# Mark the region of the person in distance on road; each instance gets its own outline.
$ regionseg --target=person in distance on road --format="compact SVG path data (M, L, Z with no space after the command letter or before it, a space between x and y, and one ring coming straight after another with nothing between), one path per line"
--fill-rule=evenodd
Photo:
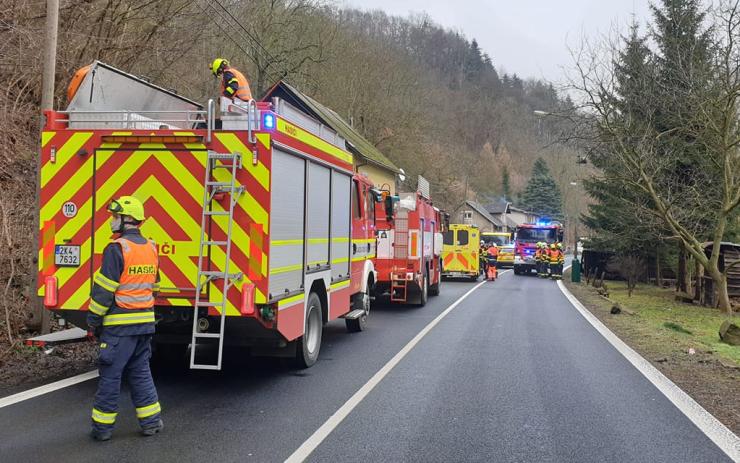
M145 218L143 205L136 197L124 196L111 202L107 209L112 214L111 231L120 236L104 249L101 268L94 276L88 317L87 322L92 335L100 340L99 367L99 383L92 410L92 427L91 436L96 440L105 441L111 438L116 419L122 379L128 381L142 434L146 436L154 435L162 430L161 408L149 365L151 354L151 340L155 330L154 300L159 286L159 265L156 244L142 236L139 227Z
M542 278L543 270L543 249L542 242L537 242L536 245L535 255L536 269L537 275Z
M491 243L490 247L487 250L487 270L488 280L495 281L497 277L497 260L499 252L496 243Z
M549 259L551 275L552 279L556 280L562 278L562 273L564 260L564 256L561 243L553 243L550 247Z
M215 77L222 77L220 93L224 97L234 100L248 101L252 99L252 95L248 81L240 71L230 66L228 60L221 58L217 58L211 64L209 68Z
M480 273L483 275L487 275L487 252L486 243L482 242L480 246L479 255L479 259Z

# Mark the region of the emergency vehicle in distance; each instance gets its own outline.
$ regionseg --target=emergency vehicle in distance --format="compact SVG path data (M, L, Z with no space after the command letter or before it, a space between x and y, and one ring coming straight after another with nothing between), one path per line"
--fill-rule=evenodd
M343 317L350 332L365 329L376 272L373 261L375 249L374 205L369 179L353 173L353 159L341 136L279 99L240 105L221 98L218 127L214 100L204 109L193 101L97 61L79 78L66 111L46 111L41 145L40 200L39 289L46 307L79 326L85 326L93 273L100 267L102 252L111 239L106 207L113 198L131 194L144 202L147 218L141 227L142 235L157 242L160 258L161 289L156 300L157 332L154 342L179 347L183 354L191 344L190 368L221 369L223 344L249 346L254 355L293 356L303 368L315 364L321 346L322 324ZM202 347L209 344L217 347L217 355Z
M495 243L499 250L499 253L497 261L497 267L513 267L515 250L513 242L511 238L512 234L508 232L483 232L481 235L481 241L485 243L486 247L489 247L490 245Z
M375 205L377 244L377 252L374 261L377 276L375 292L378 297L388 296L391 302L404 303L410 302L424 307L429 295L435 296L440 293L441 276L442 232L445 228L445 214L434 206L430 198L430 186L427 180L419 175L417 191L413 193L400 193L392 197L387 191L381 192L381 198Z
M481 241L478 227L474 225L462 224L451 224L448 229L443 233L442 272L442 276L450 278L468 278L476 282L481 274L480 256L481 248Z
M563 227L561 223L556 221L541 220L536 223L524 224L516 226L515 241L514 273L518 275L531 273L536 267L535 253L537 242L546 242L548 246L553 243L562 242L563 236Z

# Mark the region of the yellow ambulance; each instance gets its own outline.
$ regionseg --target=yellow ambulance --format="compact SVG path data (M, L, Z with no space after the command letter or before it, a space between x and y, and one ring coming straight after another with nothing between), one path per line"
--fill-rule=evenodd
M477 280L480 274L480 233L477 227L473 225L457 224L450 224L449 228L443 235L442 270L442 276L450 278L469 278L473 280Z

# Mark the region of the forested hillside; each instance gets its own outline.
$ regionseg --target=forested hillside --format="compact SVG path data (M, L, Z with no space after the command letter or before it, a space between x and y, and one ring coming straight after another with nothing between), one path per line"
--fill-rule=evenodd
M378 12L344 11L323 0L192 1L188 0L62 0L60 15L55 108L64 108L67 83L74 70L97 59L139 75L201 102L216 95L218 85L207 68L212 59L221 55L246 72L257 97L282 77L336 111L413 178L419 173L432 180L436 202L449 211L455 212L467 197L481 199L504 194L503 177L508 177L507 193L513 201L523 191L536 158L545 158L563 194L566 215L575 215L579 194L570 183L579 176L573 151L552 143L555 117L538 118L533 110L561 113L573 105L559 97L553 85L504 72L506 65L480 49L474 38L441 27L424 15L401 18ZM0 0L0 180L5 193L0 199L3 284L7 283L5 301L12 316L21 316L32 285L35 254L32 239L35 222L35 178L45 4L42 0ZM13 337L19 327L6 324L8 337Z

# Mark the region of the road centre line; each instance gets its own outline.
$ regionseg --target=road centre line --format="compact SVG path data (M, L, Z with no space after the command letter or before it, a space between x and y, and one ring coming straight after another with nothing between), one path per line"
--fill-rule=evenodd
M79 375L34 388L5 397L0 399L0 408L1 408L49 393L60 389L93 379L98 377L98 370L93 370Z
M291 455L284 461L288 463L296 463L304 461L341 423L369 394L433 328L471 294L486 282L485 280L476 285L459 298L427 325L356 392L331 416ZM499 273L502 274L510 270Z
M627 345L586 308L567 288L561 281L557 281L558 286L567 299L594 328L625 358L713 442L734 461L740 462L740 438L731 431L711 414L643 357Z

